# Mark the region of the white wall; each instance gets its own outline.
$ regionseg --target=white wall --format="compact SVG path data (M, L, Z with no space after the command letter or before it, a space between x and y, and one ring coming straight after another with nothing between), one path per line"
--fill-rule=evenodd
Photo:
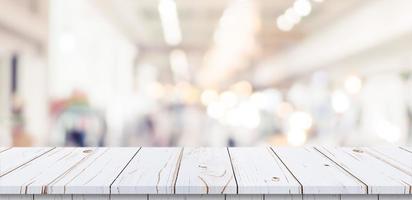
M51 11L50 32L51 36L50 51L50 63L51 65L49 77L52 97L57 98L67 97L75 89L80 89L87 93L92 103L105 108L116 95L126 95L132 92L132 73L136 50L135 46L108 21L89 1L79 0L56 0L51 2Z
M32 136L32 141L34 146L43 146L47 145L47 139L49 128L49 107L47 72L48 68L47 65L47 60L45 56L34 52L24 52L19 58L19 95L24 99L24 109L25 131Z
M108 118L113 117L120 121L122 116L117 116L118 113L122 113L125 102L131 101L133 93L133 71L137 50L136 46L105 16L100 11L91 1L77 0L51 0L50 43L50 61L49 80L51 99L66 98L71 94L73 90L81 90L87 94L91 105L95 108L101 109L108 112ZM121 129L118 124L115 124L115 120L108 120L109 138L109 146L111 141L120 141L119 136Z
M10 115L9 108L10 108L9 103L9 85L10 81L9 76L10 73L9 68L9 56L4 53L0 53L0 146L6 146L10 144L10 134L9 119Z

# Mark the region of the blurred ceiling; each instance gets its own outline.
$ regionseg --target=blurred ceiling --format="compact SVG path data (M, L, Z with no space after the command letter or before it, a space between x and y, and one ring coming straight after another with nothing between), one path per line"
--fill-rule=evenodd
M321 3L313 3L313 12L309 16L304 18L301 23L289 32L282 32L276 26L276 18L282 14L285 10L293 5L293 0L276 1L272 0L259 0L254 2L258 10L260 21L260 30L257 35L257 39L262 49L263 55L270 55L284 48L289 47L299 42L302 38L343 15L362 1L354 0L326 0ZM158 9L158 5L159 1L149 0L138 0L140 1L128 0L119 1L113 0L105 0L101 1L96 1L100 8L110 15L117 25L119 25L142 49L153 50L157 51L162 50L168 51L170 49L164 41ZM214 32L224 11L227 7L230 1L226 0L193 1L189 0L176 0L177 9L183 38L180 48L187 50L191 50L204 51L210 47L213 40Z
M48 28L47 18L48 16L48 0L15 0L11 1L7 0L0 0L0 43L2 44L2 48L12 51L22 50L28 46L34 46L43 50L47 48Z
M194 73L198 72L204 73L204 70L198 70L203 66L202 62L206 53L213 45L215 32L218 27L219 21L222 17L224 12L233 1L227 0L192 1L190 0L176 0L177 11L182 37L182 41L177 47L165 44L158 7L160 2L156 0L125 0L121 1L111 0L95 0L96 5L108 15L113 22L117 26L137 45L142 56L145 61L154 63L157 66L167 70L169 66L168 60L170 51L175 48L183 49L187 54L190 65L195 66ZM249 58L248 67L232 72L232 77L240 77L251 69L251 65L257 66L256 64L266 57L271 57L297 44L309 35L330 24L347 13L360 4L367 1L349 0L325 0L321 2L312 2L312 11L310 15L303 18L301 22L289 32L284 32L279 30L276 25L276 19L295 3L293 0L276 1L274 0L258 0L253 2L259 21L257 34L255 34L256 48L254 55Z

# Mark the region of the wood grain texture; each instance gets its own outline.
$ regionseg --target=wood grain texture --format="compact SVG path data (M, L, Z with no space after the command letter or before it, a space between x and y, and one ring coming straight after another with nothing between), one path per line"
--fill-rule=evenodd
M368 186L368 194L409 194L411 189L412 181L412 177L405 173L397 169L383 161L376 158L368 154L357 148L342 148L332 147L328 148L322 147L317 147L316 149L345 169Z
M344 199L348 200L365 199L375 200L390 199L411 199L412 194L403 194L411 192L412 178L412 154L407 147L358 148L339 148L308 147L304 148L140 148L80 148L13 148L0 152L0 168L4 173L0 178L0 200L23 199L68 199L90 200L165 199L283 199L288 200L301 199ZM367 191L376 195L366 195ZM303 195L290 193L298 193L303 191Z
M120 175L112 185L111 190L111 194L134 194L138 193L143 194L174 194L174 184L176 180L183 149L181 148L142 148L139 152Z
M90 153L90 156L85 159L80 163L75 166L69 171L59 178L54 180L52 183L48 184L47 189L48 193L53 194L110 194L110 186L115 180L121 172L127 165L140 148L99 148Z
M177 180L175 187L175 194L235 194L237 188L227 148L184 148L183 155L181 162Z
M23 148L15 147L17 148L12 148L10 149L4 148L2 152L0 154L0 177L4 176L5 174L9 173L19 167L39 157L45 153L51 150L53 148Z
M47 193L47 185L63 176L72 170L73 168L84 160L92 155L95 148L56 148L36 159L24 165L10 173L0 177L0 194L43 194Z
M279 159L272 151L269 147L263 147L259 148L229 148L229 152L233 167L237 182L239 194L301 194L301 187L299 183L287 169Z
M364 151L386 162L396 168L412 176L412 153L398 147L381 147L377 148L360 148Z
M282 147L272 147L274 151L297 179L301 184L303 188L303 194L365 194L367 189L365 185L351 175L340 167L313 148L311 147L294 148Z

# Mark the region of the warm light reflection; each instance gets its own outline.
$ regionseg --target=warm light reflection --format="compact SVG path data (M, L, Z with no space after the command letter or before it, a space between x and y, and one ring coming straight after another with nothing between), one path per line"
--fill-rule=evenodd
M278 107L276 111L276 113L280 118L285 119L289 116L289 114L293 112L294 109L292 104L291 104L287 102L281 102Z
M219 99L219 95L217 91L213 90L206 90L202 92L201 97L201 103L205 106L209 105L209 104L218 100Z
M232 90L238 94L245 96L249 96L252 92L253 91L252 86L248 81L241 81L239 82L238 82L231 87Z
M161 84L157 82L153 82L155 83L150 84L149 88L150 94L149 94L152 98L159 99L164 97L166 91L165 90L162 84Z
M362 81L359 77L352 75L348 77L347 77L344 83L345 90L351 94L355 94L359 92L361 90L362 86Z
M305 17L309 15L312 11L312 6L309 0L296 0L293 5L293 6L287 9L283 14L278 17L276 23L277 23L277 27L282 31L291 31L296 24L297 24L301 21L302 17Z

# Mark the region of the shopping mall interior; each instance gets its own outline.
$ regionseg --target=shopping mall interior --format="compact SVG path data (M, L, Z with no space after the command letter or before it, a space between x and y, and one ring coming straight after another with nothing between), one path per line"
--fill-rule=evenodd
M191 146L334 145L339 146L412 145L412 0L210 0L206 1L172 0L0 0L0 146Z

